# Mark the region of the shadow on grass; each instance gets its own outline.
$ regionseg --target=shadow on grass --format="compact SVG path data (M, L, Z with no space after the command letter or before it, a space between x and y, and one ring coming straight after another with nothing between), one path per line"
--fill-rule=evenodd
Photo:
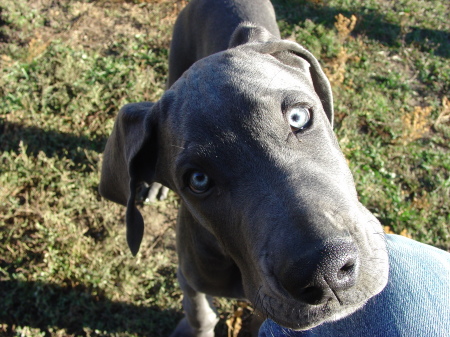
M272 0L276 10L278 19L283 20L291 24L297 24L307 19L320 23L329 28L333 27L336 21L335 16L340 13L348 18L353 14L357 16L358 20L357 24L352 34L357 35L362 34L389 46L399 47L403 44L412 44L423 52L430 52L440 57L450 58L450 32L441 30L429 29L412 26L403 26L389 22L385 15L378 13L376 10L362 6L357 11L350 11L334 7L323 5L315 5L308 1L300 0L295 1L287 0Z
M12 336L17 334L12 327L26 327L37 328L48 335L55 329L64 329L68 335L85 336L90 332L111 333L126 333L145 336L168 336L182 316L180 312L173 310L162 310L156 307L144 307L121 302L113 302L103 296L94 294L82 288L66 288L55 285L36 282L6 281L0 281L0 324L6 324L6 336Z
M27 153L35 155L41 151L45 153L47 157L70 158L75 163L80 166L89 164L89 160L84 150L92 150L98 153L103 153L107 138L102 136L97 137L93 139L84 135L76 135L69 133L61 132L54 130L45 130L37 126L25 126L15 123L10 123L0 119L0 152L7 151L18 151L20 142L23 142L27 149Z

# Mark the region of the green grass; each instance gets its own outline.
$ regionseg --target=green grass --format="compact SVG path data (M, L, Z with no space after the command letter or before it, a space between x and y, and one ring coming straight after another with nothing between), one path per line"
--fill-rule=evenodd
M99 198L97 190L103 148L119 108L126 103L147 100L155 101L162 95L167 74L167 59L171 28L182 1L129 2L45 1L4 0L0 9L0 336L167 336L182 314L181 293L175 280L176 256L174 245L174 224L179 200L171 193L169 200L144 207L147 226L143 245L137 257L132 259L125 241L123 208ZM420 241L450 250L450 137L449 104L445 97L450 98L450 25L448 21L449 5L444 1L404 0L394 8L389 1L327 1L275 0L281 34L304 45L317 56L332 81L335 96L336 132L354 175L361 201L393 232L406 234ZM233 302L218 300L222 319L219 335L227 336L224 320L233 314ZM352 31L347 33L335 26L337 14L357 19Z

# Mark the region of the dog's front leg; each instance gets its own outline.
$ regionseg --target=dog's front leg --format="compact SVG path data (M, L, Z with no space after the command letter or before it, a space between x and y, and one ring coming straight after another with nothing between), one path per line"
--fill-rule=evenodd
M182 274L181 270L178 270L178 279L184 295L183 302L183 306L185 313L185 317L181 320L172 334L171 337L214 337L214 329L219 319L216 311L212 303L212 297L200 292L195 291L187 282Z

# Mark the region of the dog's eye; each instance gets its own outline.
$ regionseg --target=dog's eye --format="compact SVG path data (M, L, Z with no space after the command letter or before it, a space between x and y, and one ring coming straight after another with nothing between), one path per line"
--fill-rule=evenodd
M291 127L294 132L298 131L302 129L307 125L310 120L310 113L308 109L304 107L298 106L291 109L287 112L287 118L289 123Z
M188 183L190 188L194 193L198 193L198 194L206 192L210 187L211 185L211 181L209 177L205 174L201 172L195 171L190 174Z

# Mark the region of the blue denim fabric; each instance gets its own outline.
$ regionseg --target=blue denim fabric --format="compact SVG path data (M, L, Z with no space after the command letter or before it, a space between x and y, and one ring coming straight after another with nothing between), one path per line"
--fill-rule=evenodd
M450 253L438 249L397 235L386 235L390 261L390 272L388 284L382 292L370 300L363 308L351 315L337 322L325 323L307 331L294 331L283 328L269 319L264 322L259 333L259 337L274 337L289 336L298 337L321 336L382 337L432 337L450 337Z

